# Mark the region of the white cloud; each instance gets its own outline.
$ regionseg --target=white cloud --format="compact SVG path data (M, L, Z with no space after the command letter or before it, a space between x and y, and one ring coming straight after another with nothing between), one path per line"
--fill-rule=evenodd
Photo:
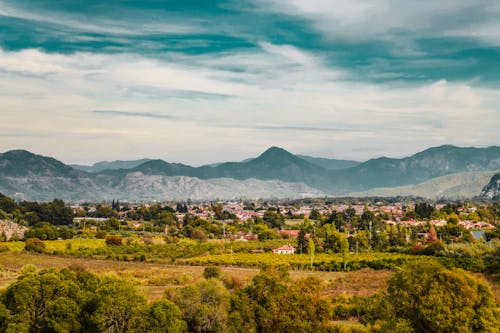
M263 50L271 54L275 55L292 62L302 65L314 65L315 61L314 57L307 53L291 45L277 45L263 41L258 43Z
M493 1L479 2L474 0L410 1L388 0L338 0L334 1L326 0L254 0L257 7L266 12L270 11L304 18L310 21L317 30L327 37L343 38L370 39L374 37L384 40L391 40L398 39L392 34L404 31L427 37L448 36L465 36L498 43L498 15L500 15L500 5ZM410 54L419 53L411 44L404 45L403 51ZM397 40L395 51L401 51L400 44L406 42Z
M397 87L347 81L343 72L325 66L319 57L289 45L279 46L263 42L261 51L228 54L218 57L165 54L165 60L152 59L126 54L112 55L81 53L69 55L47 53L37 50L13 52L0 51L0 106L2 117L0 132L30 134L23 136L2 136L0 150L27 148L36 152L57 156L68 162L90 162L101 159L152 157L197 164L222 160L237 160L255 155L272 145L279 145L298 153L321 152L327 156L361 159L383 155L395 156L409 154L430 146L448 143L462 145L480 145L499 144L498 89L476 87L470 83L451 83L443 80L417 86ZM221 94L233 97L215 99L175 97L175 92L184 90L206 94ZM107 114L97 114L92 110L115 110L135 115L145 113L144 117ZM143 90L152 89L149 94L135 92L138 86ZM298 69L292 70L282 62L294 63ZM234 66L245 70L231 71ZM470 135L471 130L479 135Z

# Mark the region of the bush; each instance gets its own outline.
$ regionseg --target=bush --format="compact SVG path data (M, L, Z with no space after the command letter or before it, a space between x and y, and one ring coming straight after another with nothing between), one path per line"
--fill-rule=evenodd
M428 245L421 253L425 255L435 255L439 253L440 252L445 250L443 243L437 241Z
M37 238L30 238L25 241L25 250L31 252L35 252L40 253L44 252L46 247L45 243L41 240Z
M122 237L115 235L110 235L106 237L105 240L106 245L114 246L118 246L122 245Z
M203 272L203 277L206 279L215 278L219 278L221 275L221 270L219 267L213 266L208 266L210 267L206 267Z
M208 237L207 236L205 231L200 227L197 227L193 229L191 233L191 238L200 242L206 242Z
M100 230L95 233L95 238L100 239L105 239L107 235L107 232L103 230Z

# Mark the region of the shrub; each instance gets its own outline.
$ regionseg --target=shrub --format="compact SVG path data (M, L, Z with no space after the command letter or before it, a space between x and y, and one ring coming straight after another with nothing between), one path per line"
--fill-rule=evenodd
M440 252L445 250L443 243L439 242L440 241L435 241L427 246L421 253L425 255L435 255Z
M202 228L198 227L197 227L193 229L191 233L191 238L200 242L206 242L208 237L207 237L206 233Z
M122 245L122 237L115 235L110 235L106 237L105 240L106 245L109 245L114 246L112 245L118 246Z
M107 235L107 232L104 230L100 230L95 233L95 238L100 239L105 239Z
M41 240L37 238L30 238L25 241L25 250L31 252L35 252L40 253L44 252L46 247L45 243Z
M206 279L215 278L219 278L221 275L221 270L219 267L213 266L209 266L205 268L203 272L203 277Z
M154 242L153 236L150 234L146 234L143 238L143 240L142 238L144 244L147 245L152 245Z

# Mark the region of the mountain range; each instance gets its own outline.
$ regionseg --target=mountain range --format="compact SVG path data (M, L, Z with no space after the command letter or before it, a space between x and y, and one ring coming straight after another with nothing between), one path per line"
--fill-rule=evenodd
M171 163L161 160L146 159L131 161L100 162L91 166L67 165L52 158L34 154L24 150L14 150L0 154L0 192L9 195L21 194L27 199L45 201L55 198L70 200L158 200L209 199L256 198L291 198L311 196L360 194L382 189L398 195L397 190L411 195L411 188L428 183L434 195L439 184L448 184L445 193L452 194L454 185L466 196L476 196L478 192L468 192L469 188L475 191L486 184L476 184L500 169L500 147L468 148L445 145L428 149L411 156L399 159L383 157L361 162L318 158L293 154L281 148L271 147L257 157L240 162L228 162L195 167L179 163ZM452 181L465 182L462 189Z

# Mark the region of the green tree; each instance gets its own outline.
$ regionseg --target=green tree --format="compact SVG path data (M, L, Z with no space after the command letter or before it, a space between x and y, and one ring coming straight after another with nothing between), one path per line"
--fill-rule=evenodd
M402 318L410 322L416 333L423 332L496 332L500 324L499 320L500 314L497 308L493 294L487 285L464 272L459 270L448 270L436 263L427 260L420 262L413 263L397 271L388 282L388 296L397 317Z
M307 248L307 243L306 232L305 228L300 228L297 239L297 248L299 253L301 254L306 252Z
M201 243L202 242L206 242L208 237L207 236L207 235L203 228L199 227L195 227L191 232L191 238Z
M138 293L134 286L130 281L111 276L106 276L100 282L93 297L90 301L92 310L89 317L91 322L98 331L105 331L110 329L119 333L136 331L141 325L141 320L144 316L146 311L146 302L145 297Z
M347 237L347 235L343 233L341 233L340 236L340 251L342 255L342 260L344 268L344 270L347 270L347 264L349 256L349 243Z
M310 259L310 263L311 269L313 266L315 250L315 245L314 241L312 237L309 237L308 242L307 251Z
M174 333L187 332L187 324L182 318L182 314L180 310L173 302L163 299L161 299L153 303L149 308L148 318L144 331L155 333Z
M188 326L189 331L194 332L224 332L227 320L227 313L229 305L229 293L223 285L221 281L215 280L209 281L201 281L196 284L180 288L174 291L170 297L173 302L179 307Z
M37 238L30 238L25 241L25 248L24 246L25 251L41 253L45 251L46 246L44 242L41 240Z
M59 271L51 270L43 270L38 273L33 272L22 275L17 281L9 286L2 297L3 309L8 311L8 316L4 316L0 324L2 332L72 332L79 331L81 327L79 318L84 295L79 285L76 274L67 269Z
M221 275L221 270L219 267L215 266L207 266L209 267L205 267L203 273L203 277L208 280L208 279L213 278L219 278Z
M231 332L313 332L321 332L325 327L328 320L329 306L325 299L321 296L323 287L317 278L307 278L294 282L290 281L287 270L279 268L266 268L253 278L253 283L245 288L240 290L232 297L230 313L230 323L229 327Z

